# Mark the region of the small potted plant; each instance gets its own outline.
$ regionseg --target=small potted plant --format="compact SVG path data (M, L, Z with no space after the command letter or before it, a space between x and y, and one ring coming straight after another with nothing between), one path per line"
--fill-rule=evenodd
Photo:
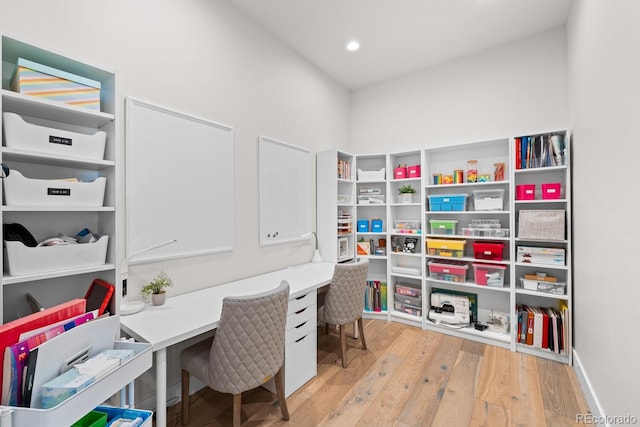
M166 288L167 288L173 285L173 281L167 273L161 270L155 277L155 278L142 288L141 291L142 295L145 300L151 295L153 305L161 305L165 303L166 299Z
M413 199L413 194L417 191L410 185L405 185L398 188L399 197L400 203L412 203Z

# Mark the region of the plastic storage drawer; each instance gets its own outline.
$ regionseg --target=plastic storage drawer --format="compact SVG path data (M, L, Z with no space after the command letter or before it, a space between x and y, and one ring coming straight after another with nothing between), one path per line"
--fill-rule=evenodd
M422 301L421 297L413 297L397 293L395 293L394 296L394 301L400 303L410 305L416 307L421 307L422 305Z
M106 413L108 426L115 425L117 419L123 422L126 420L131 420L135 426L151 426L153 422L152 417L153 413L152 411L127 408L122 408L103 406L99 406L94 410L104 413Z
M404 313L409 314L414 316L418 316L418 317L422 315L422 311L421 306L415 306L394 301L394 306L395 310Z
M485 190L473 190L474 208L477 211L490 211L495 210L499 211L503 210L504 189L489 189Z
M466 201L469 194L463 193L462 194L440 195L428 195L429 207L430 211L466 211Z
M394 228L394 232L399 233L415 234L419 234L420 230L420 225L421 225L419 220L394 220L393 224Z
M495 287L504 287L504 276L506 268L504 265L473 263L475 283L479 285Z
M446 235L456 235L456 228L458 221L456 220L430 220L431 234Z
M28 247L19 241L5 241L5 251L4 268L7 274L13 276L42 273L101 265L105 263L109 236L103 236L93 243L88 243L52 246Z
M429 268L430 278L432 279L462 283L466 281L466 275L468 270L468 266L466 263L450 261L449 262L437 261L430 261L428 264Z
M474 257L477 259L494 260L501 261L503 258L504 243L500 242L473 242Z
M431 255L446 257L462 258L463 256L466 240L455 240L433 239L427 239L427 248L430 256Z
M3 179L5 201L7 206L66 206L99 207L103 206L106 181L106 177L98 177L92 182L72 182L61 180L31 179L24 176L15 169L11 169L7 177Z
M58 155L73 158L80 158L94 160L102 160L104 156L106 140L106 131L97 131L92 134L85 134L36 125L26 122L22 117L15 113L5 112L3 116L5 143L8 148Z
M421 289L418 287L412 286L409 284L404 283L400 282L402 283L397 283L395 286L395 293L398 294L408 296L421 298Z

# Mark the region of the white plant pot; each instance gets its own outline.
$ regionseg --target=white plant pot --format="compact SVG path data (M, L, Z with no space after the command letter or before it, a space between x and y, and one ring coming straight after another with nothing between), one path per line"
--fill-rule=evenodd
M157 294L153 294L151 295L152 299L152 304L155 306L163 305L165 303L166 299L166 292L164 292Z
M407 203L412 203L413 199L413 194L411 193L400 193L399 196L400 203L406 204Z

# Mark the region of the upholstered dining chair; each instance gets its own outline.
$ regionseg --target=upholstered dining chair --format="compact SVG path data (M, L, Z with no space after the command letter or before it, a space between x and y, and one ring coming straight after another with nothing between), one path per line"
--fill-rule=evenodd
M189 384L191 375L214 390L233 395L233 427L241 425L241 393L253 389L274 378L278 400L284 421L290 419L284 392L284 359L286 323L289 297L289 283L283 280L277 288L263 293L246 296L224 298L220 320L214 337L184 349L181 353L182 383L182 425L189 423Z
M328 333L329 324L338 326L340 338L340 354L343 368L347 367L345 325L357 322L362 348L367 350L362 317L364 306L364 300L369 261L364 258L355 263L336 264L331 282L326 293L323 306L318 309L318 317L320 322L325 324L325 333Z

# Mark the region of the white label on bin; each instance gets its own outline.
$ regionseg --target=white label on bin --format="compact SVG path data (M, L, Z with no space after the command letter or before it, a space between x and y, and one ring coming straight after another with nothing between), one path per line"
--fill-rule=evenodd
M449 273L449 269L444 268L443 271L445 273Z
M484 254L486 255L490 255L493 253L490 251L484 251Z
M532 190L526 190L526 194L533 194L534 191Z
M553 188L549 188L548 190L547 188L547 193L554 193L557 191Z
M47 195L54 196L70 196L71 190L70 188L48 188L47 191Z
M448 202L451 200L448 198L443 198L443 202Z
M68 138L51 135L49 137L49 143L51 143L63 145L72 146L72 138Z

